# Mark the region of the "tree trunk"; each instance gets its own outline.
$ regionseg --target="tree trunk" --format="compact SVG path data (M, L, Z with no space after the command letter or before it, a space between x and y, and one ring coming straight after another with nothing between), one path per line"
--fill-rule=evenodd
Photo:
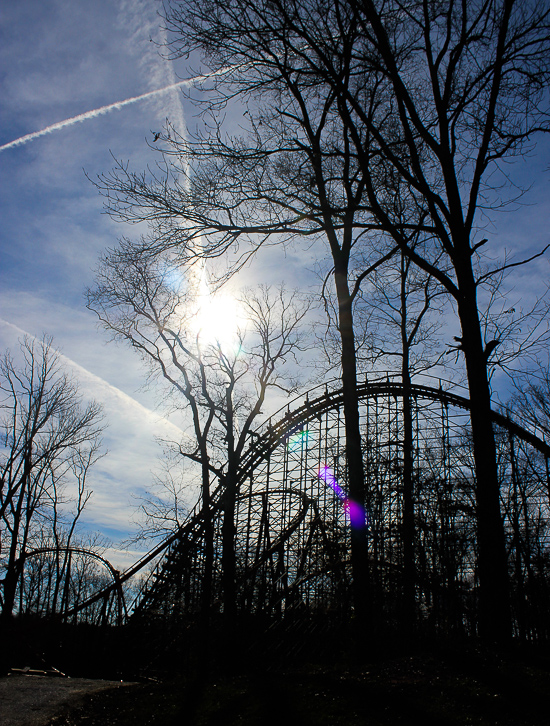
M25 492L28 485L28 477L29 465L27 456L16 508L14 513L11 531L11 541L7 567L4 580L2 617L7 619L11 618L14 606L20 571L18 556L21 557L23 550L19 548L19 536Z
M401 615L401 626L404 637L410 637L414 625L416 609L415 587L416 579L414 543L415 533L415 521L413 479L413 431L411 389L410 358L411 343L409 339L408 328L408 313L407 280L410 263L402 253L400 259L400 327L401 349L402 414L403 418L403 468L402 475L403 497L402 527L403 547L403 583Z
M402 367L403 409L403 470L402 474L403 496L403 581L402 608L402 628L405 635L410 634L414 624L416 607L415 588L416 579L414 546L415 530L415 523L413 467L413 430L411 392L411 383L409 365L408 347L403 347Z
M347 271L335 268L335 280L339 309L339 329L342 347L341 351L343 402L345 425L348 486L350 499L359 504L366 510L366 495L364 466L362 453L360 423L358 406L356 354L353 321L352 303L347 278ZM357 621L364 635L368 626L373 627L369 581L367 525L366 520L363 526L351 526L351 561L353 581L353 600Z
M235 550L235 504L236 496L235 471L229 471L224 482L223 504L222 543L222 583L224 616L226 620L230 622L234 619L236 612L236 573Z
M235 449L233 406L232 396L233 384L227 386L226 397L226 420L227 452L228 456L227 465L227 472L224 483L223 502L222 547L222 581L224 616L227 626L231 627L236 615L236 573L235 550L235 515L236 493L236 477L237 471Z
M211 507L210 484L210 474L208 464L208 456L205 444L201 448L202 470L202 505L205 531L204 540L205 544L204 559L204 568L202 588L201 616L204 628L208 629L210 617L210 610L212 603L212 582L213 570L214 536L213 515Z
M483 344L474 282L470 267L458 282L461 293L458 308L462 331L462 345L465 358L469 389L471 412L471 421L476 480L477 541L478 552L477 563L479 582L479 603L478 624L480 637L490 642L505 642L510 636L511 630L506 548L503 521L500 508L500 484L498 475L496 446L492 421L491 400L486 357Z

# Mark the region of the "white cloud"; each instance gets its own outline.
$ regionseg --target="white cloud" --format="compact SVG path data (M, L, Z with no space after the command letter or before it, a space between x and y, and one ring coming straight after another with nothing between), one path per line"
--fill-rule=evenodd
M186 434L173 422L152 410L124 391L95 374L61 352L60 357L66 369L74 375L84 400L94 399L103 406L107 427L103 437L108 454L98 462L91 471L88 484L93 491L93 495L82 517L82 523L85 529L101 532L110 538L123 539L136 527L134 520L135 497L150 488L155 473L161 473L161 449L156 439L179 441ZM24 336L35 337L33 333L0 318L0 343L3 349L9 348L16 357L18 340ZM196 496L196 488L189 491L190 501Z

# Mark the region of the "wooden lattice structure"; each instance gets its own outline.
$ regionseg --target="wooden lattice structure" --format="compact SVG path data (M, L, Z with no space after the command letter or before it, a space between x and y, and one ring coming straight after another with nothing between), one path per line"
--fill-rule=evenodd
M403 407L404 390L399 382L388 379L359 386L359 398L365 467L371 604L381 622L390 623L399 618L403 586L403 526L404 410L410 410L413 436L412 468L415 524L415 590L417 618L438 628L475 633L477 589L474 478L469 431L469 400L437 387L414 385L407 393L410 406ZM347 490L341 389L309 393L301 405L267 421L241 463L236 513L237 607L239 614L279 619L292 613L327 614L346 619L352 614L349 522L343 500L319 473L328 466L341 493ZM503 517L507 534L516 632L524 637L547 639L545 609L548 605L550 485L548 464L550 448L541 440L497 412L493 415L499 450ZM215 553L212 594L208 607L214 612L221 611L221 533L222 511L220 488L207 512L199 503L180 532L173 536L133 607L134 618L195 618L205 606L203 594L206 517L213 521Z

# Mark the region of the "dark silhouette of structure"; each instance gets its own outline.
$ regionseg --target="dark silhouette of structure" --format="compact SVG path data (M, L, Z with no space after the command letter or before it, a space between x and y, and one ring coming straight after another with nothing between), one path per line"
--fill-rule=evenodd
M369 555L369 595L376 628L399 630L402 621L404 584L403 521L403 411L411 411L413 432L415 627L436 632L476 635L478 627L474 475L469 428L469 400L440 386L411 385L409 406L404 407L401 382L388 378L358 385L367 492L366 531ZM268 420L253 438L239 469L239 492L236 510L237 614L267 623L293 619L303 622L329 615L332 623L348 621L353 614L349 552L353 515L344 463L342 391L319 388L309 392L300 405ZM494 427L498 444L502 515L506 530L515 635L525 640L548 640L550 549L548 539L550 500L550 446L503 414L494 412ZM214 494L208 516L198 504L181 529L102 589L64 614L85 619L91 605L103 601L94 618L119 622L126 607L120 598L120 586L157 557L157 562L128 611L133 622L194 623L204 616L203 583L206 516L213 522L215 559L210 617L223 613L221 594L221 488Z

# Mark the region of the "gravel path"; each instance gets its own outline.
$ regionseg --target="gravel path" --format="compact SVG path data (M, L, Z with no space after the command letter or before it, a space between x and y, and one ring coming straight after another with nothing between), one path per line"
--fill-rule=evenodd
M5 726L47 726L52 717L59 713L64 706L69 704L74 705L85 695L108 689L118 688L130 684L125 682L76 678L51 677L34 675L10 675L0 678L0 725Z

